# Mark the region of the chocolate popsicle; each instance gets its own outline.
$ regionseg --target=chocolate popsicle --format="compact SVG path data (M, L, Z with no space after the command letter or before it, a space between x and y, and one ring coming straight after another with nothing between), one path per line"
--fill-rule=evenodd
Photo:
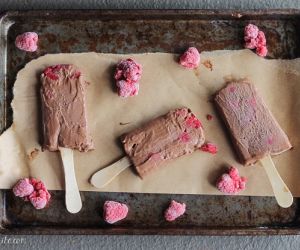
M262 99L258 94L253 84L252 84L246 80L231 82L224 88L217 93L214 100L227 127L230 132L232 142L241 161L244 165L248 165L252 164L268 155L276 155L288 150L292 147L287 136L278 123Z
M200 122L188 108L180 108L168 112L168 113L153 120L143 126L128 133L121 137L121 140L126 153L134 165L137 173L143 178L151 171L157 168L165 162L193 152L204 144L205 139L203 130Z
M78 68L73 65L56 65L45 68L41 76L42 87L40 91L42 103L43 129L43 149L51 151L57 151L61 147L86 151L93 149L93 143L88 131L87 124L85 101L85 91L87 83L84 81Z

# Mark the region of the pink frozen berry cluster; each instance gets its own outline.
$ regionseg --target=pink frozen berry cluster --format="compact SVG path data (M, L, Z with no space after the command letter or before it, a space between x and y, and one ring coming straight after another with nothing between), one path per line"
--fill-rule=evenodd
M116 81L116 85L118 90L118 95L125 98L130 96L134 96L138 94L139 88L139 81L141 77L142 72L142 68L141 65L136 62L132 59L128 58L130 59L121 60L117 65L114 77Z
M26 32L22 34L21 34L16 37L15 42L16 47L20 49L21 50L29 52L33 52L37 50L37 47L38 37L37 33L33 32Z
M37 209L42 209L49 203L51 196L44 184L43 182L34 178L25 178L20 180L15 184L13 188L13 192L15 196L23 198L24 201L30 201L33 206Z
M230 167L228 173L224 173L218 180L216 185L220 192L227 194L236 194L239 192L244 190L246 186L247 179L245 177L241 177L239 174L238 169L234 167Z
M179 62L182 66L189 69L193 69L197 68L200 62L200 54L196 47L189 47L180 57Z
M184 214L186 210L186 205L185 203L181 203L177 202L174 200L172 200L169 206L165 211L164 216L166 221L172 221L176 220L176 219Z
M127 205L125 204L114 201L105 201L103 208L103 217L104 219L107 223L112 224L121 220L127 217L128 211L129 210Z
M244 33L245 47L249 49L256 49L256 54L262 57L264 57L266 56L268 52L266 42L266 38L264 32L260 30L259 29L256 25L250 24L248 24L245 28Z

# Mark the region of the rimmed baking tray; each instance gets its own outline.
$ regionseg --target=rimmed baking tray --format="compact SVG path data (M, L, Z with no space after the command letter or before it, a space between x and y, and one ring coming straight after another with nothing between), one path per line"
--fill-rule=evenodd
M18 71L29 61L47 53L61 53L93 51L107 53L170 52L180 53L188 46L197 46L200 50L233 49L243 49L243 27L251 21L266 31L270 58L294 58L300 56L300 10L233 11L223 10L114 10L77 11L42 11L10 12L3 14L0 20L0 128L2 132L11 125L13 116L10 106L13 85ZM80 213L73 215L68 213L64 206L64 191L52 191L53 197L51 207L40 211L33 210L31 206L14 197L9 189L0 192L0 210L1 226L0 233L5 234L200 234L211 235L300 234L299 210L299 199L295 199L293 205L287 209L280 208L273 197L245 197L190 195L147 194L113 193L81 192L84 205ZM107 198L127 203L130 208L129 216L123 221L114 225L108 225L101 219L102 205ZM34 53L24 53L16 49L14 43L16 35L26 31L35 31L44 38L39 41L39 50ZM164 222L163 211L172 198L187 203L187 213L175 222L170 223Z

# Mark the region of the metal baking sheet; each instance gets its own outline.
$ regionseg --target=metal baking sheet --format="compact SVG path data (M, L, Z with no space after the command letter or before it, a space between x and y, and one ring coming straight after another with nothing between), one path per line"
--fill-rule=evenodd
M300 10L231 11L189 10L111 10L99 11L44 11L10 12L2 14L0 22L0 128L2 132L11 125L13 115L10 106L13 85L18 71L31 60L47 53L61 53L94 51L106 53L181 52L188 46L197 46L200 50L233 49L243 49L243 27L249 22L254 22L265 31L268 40L269 58L294 58L300 56L300 32ZM67 212L64 205L64 191L52 191L53 197L51 207L40 211L33 210L31 206L14 197L10 190L3 190L0 194L0 233L5 234L167 234L238 235L296 234L300 234L299 209L299 199L295 199L293 205L287 209L280 208L273 197L244 197L189 195L110 193L82 192L83 208L79 213L74 215ZM123 221L114 225L107 225L101 217L103 204L106 199L118 200L129 205L130 209L129 216ZM16 35L26 31L36 31L42 38L39 43L39 50L35 53L24 53L16 49L14 43ZM187 204L187 212L183 217L172 223L164 222L163 212L172 198Z

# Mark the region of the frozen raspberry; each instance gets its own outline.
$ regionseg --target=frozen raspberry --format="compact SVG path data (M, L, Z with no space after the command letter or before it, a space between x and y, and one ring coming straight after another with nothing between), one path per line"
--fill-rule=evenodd
M17 36L15 42L16 47L22 50L29 52L33 52L37 50L38 35L34 32L26 32L22 34Z
M197 68L200 62L200 54L198 50L194 47L189 47L181 56L179 62L182 66L186 68L191 69Z
M28 178L25 178L18 181L13 188L13 192L15 196L19 197L23 197L22 198L30 195L34 190L34 188L32 184L30 183Z
M239 174L238 169L234 167L230 167L229 172L222 175L217 182L217 184L216 185L219 190L220 191L226 194L236 194L241 191L245 189L247 180L246 179L245 177L240 177Z
M258 27L252 24L250 24L245 27L245 34L244 38L245 42L245 47L249 49L256 49L256 54L262 57L264 57L266 56L268 51L267 49L266 42L266 38L264 32L259 30Z
M128 213L128 208L126 204L123 204L118 202L112 201L105 201L103 208L103 214L104 220L108 223L112 224L125 218L127 218L126 217Z
M258 35L256 38L257 47L267 46L266 45L266 40L264 32L260 31L259 30Z
M257 40L254 38L246 39L245 37L245 48L251 49L255 49L257 46Z
M184 203L179 203L173 200L172 200L169 206L166 210L164 216L167 222L168 221L173 221L177 219L179 217L185 213L186 209L186 204Z
M258 35L259 30L257 26L252 24L249 24L245 27L244 32L245 38L249 39L253 38L254 40Z
M125 98L130 96L134 96L138 94L139 88L139 84L137 83L129 83L124 80L121 80L116 82L116 85L118 89L118 95L121 97L125 97Z
M268 51L266 46L259 46L261 47L257 47L256 50L256 54L262 57L265 57L267 55Z
M16 196L21 197L26 201L30 201L35 208L37 209L41 209L45 207L48 203L51 197L50 193L48 191L43 182L38 180L34 178L26 178L18 181L18 183L13 187L13 191Z
M139 81L141 77L142 72L142 68L141 65L136 62L132 59L128 58L130 59L122 60L117 64L117 65L114 77L115 78L119 96L124 97L134 96L138 94L139 88Z
M47 205L48 201L48 196L47 192L41 189L36 191L29 195L29 199L32 205L37 209L42 209Z
M41 181L34 178L30 178L30 182L34 187L35 191L40 191L40 190L44 191L45 195L46 196L44 196L47 202L47 204L50 200L51 196L46 187L44 183Z
M217 146L215 144L211 143L207 143L205 144L202 146L201 146L200 150L205 151L203 152L208 152L212 154L216 154L218 151Z
M130 59L122 60L121 60L117 65L114 77L117 80L124 80L129 83L137 82L139 81L141 77L142 69L141 65L136 62L132 59L128 58Z

